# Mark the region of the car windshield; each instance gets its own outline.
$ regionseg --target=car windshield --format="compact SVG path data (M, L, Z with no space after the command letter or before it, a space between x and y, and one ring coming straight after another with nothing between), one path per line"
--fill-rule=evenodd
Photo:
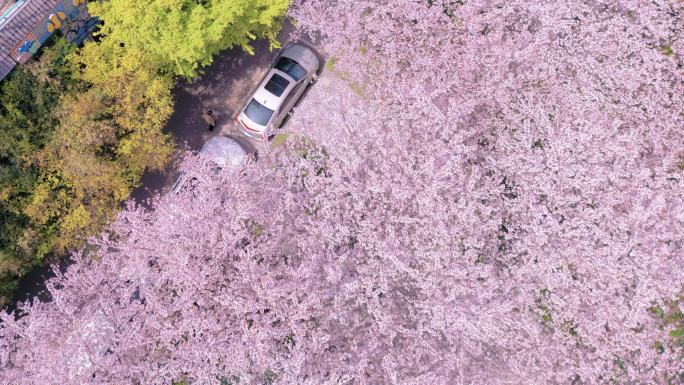
M273 95L277 96L281 96L285 89L286 89L290 82L286 79L278 74L274 73L270 79L265 86L265 89L272 93Z
M274 111L269 109L254 99L252 99L245 109L244 112L247 117L254 122L260 125L265 126L268 122L272 115Z
M295 61L289 58L285 57L281 57L276 64L275 68L286 73L292 77L296 82L303 78L306 74L306 70L299 64Z

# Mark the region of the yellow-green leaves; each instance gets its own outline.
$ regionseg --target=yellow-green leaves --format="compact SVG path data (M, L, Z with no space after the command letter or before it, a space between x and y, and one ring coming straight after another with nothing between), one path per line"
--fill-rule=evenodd
M89 42L79 51L62 39L43 49L40 59L16 70L12 76L4 81L0 90L0 157L8 160L0 166L0 305L7 300L19 276L36 264L47 254L64 252L81 246L87 236L97 234L116 214L122 201L127 199L145 170L162 170L174 152L173 138L162 131L173 110L172 88L177 77L194 78L202 67L210 64L214 55L226 48L240 45L247 53L252 53L249 43L258 38L267 38L274 47L281 20L289 5L287 0L152 0L146 1L104 0L88 3L89 11L104 21L98 42Z
M244 0L211 0L200 2L193 0L155 0L143 2L133 2L126 0L111 0L103 2L94 2L89 5L90 12L103 19L104 25L100 35L107 37L99 44L105 49L118 55L124 50L126 56L135 52L141 53L147 59L158 65L160 70L176 75L191 78L197 75L198 69L211 63L213 56L223 49L238 45L251 52L249 42L259 37L268 38L273 46L277 46L276 35L280 27L280 21L290 3L286 0L268 0L264 1Z

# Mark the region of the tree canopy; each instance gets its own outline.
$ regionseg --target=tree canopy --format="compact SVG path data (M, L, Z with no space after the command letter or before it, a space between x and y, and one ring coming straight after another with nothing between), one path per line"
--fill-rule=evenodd
M50 225L40 227L32 226L30 213L26 212L26 208L30 206L44 176L36 162L35 154L46 146L58 124L54 111L58 103L59 91L53 86L39 79L26 69L19 68L5 81L0 85L0 221L1 225L0 238L0 305L3 301L2 297L12 292L16 283L16 278L32 267L43 258L49 249L48 243L52 232ZM35 236L42 232L44 236Z
M306 0L291 10L299 26L317 36L326 36L325 45L336 58L296 110L283 134L255 163L216 173L200 159L189 157L181 169L193 177L194 187L158 198L151 211L130 203L92 247L75 255L75 264L48 284L54 301L22 305L18 315L4 315L0 330L0 380L8 383L261 384L679 384L684 380L682 293L684 274L683 162L681 56L684 46L678 39L684 14L671 2L508 2L369 0L342 1Z
M111 0L103 2L94 2L89 5L89 10L103 19L105 23L101 33L108 38L97 48L107 53L124 51L129 53L138 52L141 56L157 65L164 71L183 77L194 77L200 68L211 63L215 54L228 47L240 46L247 52L251 53L250 41L258 38L267 38L275 48L278 44L276 37L283 16L289 5L289 0L156 0L140 2L132 2L128 0Z
M105 22L98 39L77 50L60 38L49 44L35 61L14 71L0 89L0 219L0 306L10 298L19 278L47 256L57 257L81 246L87 237L98 233L114 216L146 170L159 170L167 164L175 149L172 136L162 131L173 110L172 88L177 77L191 78L221 50L238 45L250 53L249 41L258 37L268 39L274 47L281 19L288 5L287 0L263 1L241 0L182 1L158 0L147 2L111 1L89 3L89 10Z

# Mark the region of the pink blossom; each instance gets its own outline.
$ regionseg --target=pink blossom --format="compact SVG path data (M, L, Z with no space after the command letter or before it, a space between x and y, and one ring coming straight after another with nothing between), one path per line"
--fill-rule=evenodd
M49 283L53 302L21 306L22 318L4 314L0 332L0 383L161 384L184 378L190 383L307 384L557 384L660 383L682 372L681 349L656 350L652 343L668 338L647 309L680 293L684 282L684 192L680 165L684 156L681 54L682 5L664 1L559 2L491 1L307 1L293 3L291 15L303 31L320 36L328 54L335 58L292 116L285 145L232 172L211 173L201 160L189 157L182 169L196 177L192 188L156 199L152 212L130 204L102 237L78 255L69 270Z

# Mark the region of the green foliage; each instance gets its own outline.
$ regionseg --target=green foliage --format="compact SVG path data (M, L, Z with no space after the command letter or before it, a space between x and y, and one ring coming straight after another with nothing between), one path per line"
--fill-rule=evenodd
M662 342L660 341L656 341L652 346L659 354L663 354L665 352L665 348Z
M664 317L664 313L663 309L659 306L655 305L649 308L648 311L656 317L661 319Z
M325 65L326 69L327 69L331 71L335 71L336 58L334 57L330 57L327 61Z
M291 333L284 337L284 344L289 347L293 347L297 344L296 343L295 337L293 333Z
M279 133L275 135L275 136L272 140L270 146L273 150L274 149L281 146L286 142L288 138L288 134L286 133Z
M257 222L251 219L250 219L246 221L246 224L250 233L252 236L254 241L261 237L263 235L265 230L263 226Z
M26 209L34 198L37 187L43 179L41 170L34 157L34 153L42 149L49 141L58 123L54 114L54 110L58 103L59 90L46 81L42 81L25 69L18 68L1 84L0 91L0 306L6 301L15 288L19 277L42 260L50 249L44 246L54 234L52 223L46 223L42 226L32 226L32 220Z
M271 385L275 382L277 377L275 373L270 369L267 369L264 374L264 380L263 384L266 385Z
M252 54L249 42L259 37L268 39L272 47L278 46L276 35L289 0L154 0L146 2L131 2L127 0L110 0L89 3L89 10L104 21L100 42L89 42L80 51L62 39L55 38L29 63L18 68L0 86L0 306L9 299L22 275L51 255L60 255L83 244L86 237L97 233L111 220L146 170L161 170L174 153L173 139L162 130L173 110L172 89L176 76L195 77L202 66L210 64L214 55L222 50L237 45ZM264 231L258 226L253 230L257 239Z
M582 340L577 329L577 324L572 319L570 320L564 320L560 325L560 329L571 337L575 339L580 344Z
M684 306L684 290L676 299L662 302L662 306L655 304L648 309L658 326L668 334L665 342L657 341L652 346L661 353L667 348L673 351L677 351L684 356L684 313L681 311Z
M546 298L548 298L550 296L551 292L548 288L541 288L539 292L541 297Z
M132 2L128 0L110 0L103 2L94 2L89 5L89 10L104 20L104 26L100 32L108 38L99 45L106 51L117 51L142 52L147 59L159 65L162 71L190 78L196 76L198 69L211 63L214 55L227 47L240 46L248 53L254 53L249 43L258 37L269 39L272 48L279 46L276 37L283 16L289 5L289 0L154 0L142 2Z
M76 81L73 77L73 69L69 64L68 59L78 48L65 40L54 35L45 44L48 48L40 51L34 56L34 60L24 65L32 74L42 81L48 82L54 87L60 90L76 85Z
M547 288L541 288L535 300L536 312L540 318L540 322L544 325L552 328L554 324L553 315L552 317L553 309L548 305L546 304L550 302L551 291ZM568 330L569 333L569 327Z

